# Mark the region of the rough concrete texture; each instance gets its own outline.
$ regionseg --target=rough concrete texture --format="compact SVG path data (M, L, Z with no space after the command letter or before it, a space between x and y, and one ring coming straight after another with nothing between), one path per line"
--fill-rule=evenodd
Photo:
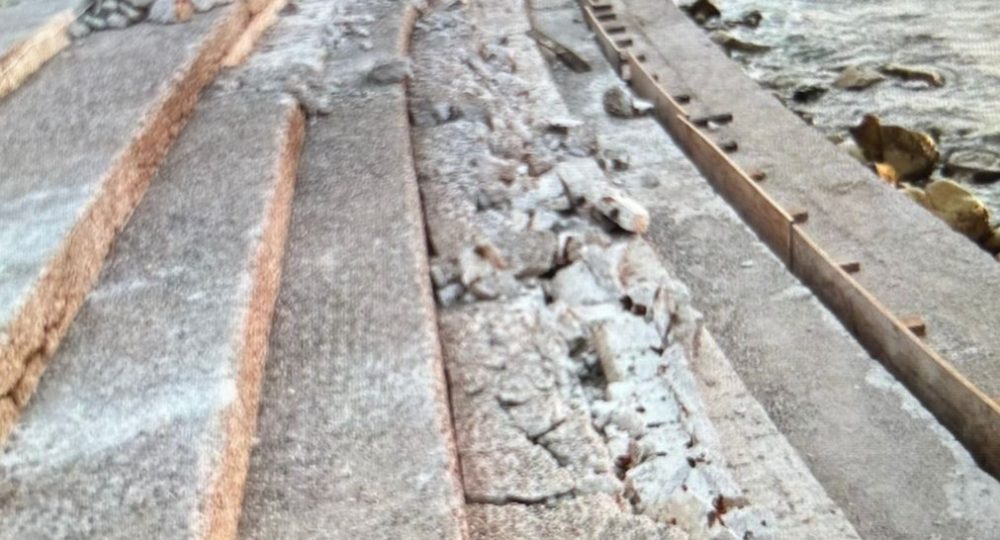
M74 16L71 3L66 0L49 1L42 0L21 4L7 5L0 1L0 100L16 89L57 53L69 44L69 37L66 31Z
M992 294L1000 285L1000 267L993 258L874 175L783 106L769 92L759 87L672 3L655 0L623 0L632 17L632 26L649 40L649 47L664 52L648 54L649 66L660 74L662 84L671 89L676 80L693 89L694 99L719 112L732 112L735 119L727 128L740 145L740 150L731 157L746 170L761 170L767 173L766 191L786 208L804 208L810 212L806 231L835 259L860 262L863 270L855 278L892 311L902 316L921 315L928 324L927 342L989 396L1000 396L1000 310ZM859 119L844 119L847 124Z
M160 27L103 35L63 53L19 91L0 102L0 167L4 172L0 188L0 396L15 397L20 408L33 390L33 383L48 361L98 273L116 232L121 228L145 190L148 180L196 101L199 90L212 78L223 53L246 20L242 4L238 4L180 27ZM11 425L0 421L0 438Z
M175 146L125 230L119 236L102 277L88 298L50 369L0 459L0 537L14 539L71 538L230 538L235 535L273 306L277 291L303 118L296 104L288 98L254 95L203 103Z
M967 452L849 336L836 319L795 279L719 196L653 119L616 120L605 115L600 96L617 78L601 60L601 54L576 11L555 12L535 17L541 28L583 56L596 68L589 79L554 66L553 75L566 100L584 118L600 128L602 147L629 152L630 168L610 174L613 180L649 208L651 216L650 240L674 273L691 287L692 295L720 347L747 387L863 538L991 538L998 535L998 484L976 466ZM802 525L812 510L825 513L830 507L821 493L812 492L804 512L794 501L808 492L795 491L785 499L767 503L787 478L750 478L762 473L747 469L745 452L729 453L733 472L750 498L773 510L784 530L793 531L788 537L840 538L854 536L836 515ZM749 420L714 416L724 440L737 420L750 431ZM760 448L756 439L747 448Z
M75 7L79 3L74 0L24 0L14 3L0 2L0 60L7 61L7 56L16 45L36 34L37 31L59 14Z
M612 187L597 161L600 148L594 133L568 113L533 42L524 35L529 22L519 1L448 5L420 20L414 34L410 109L415 155L433 251L432 274L443 310L439 316L466 499L471 503L470 532L476 538L579 538L585 526L584 538L709 538L770 537L772 517L757 510L728 474L687 362L696 350L700 316L691 309L685 288L666 274L649 245L627 233L646 209Z
M688 536L674 528L644 526L630 516L622 514L618 504L608 495L591 494L548 505L529 505L514 503L502 505L470 504L468 512L472 540L495 540L500 538L519 539L554 539L607 540L642 540L647 539L682 540Z
M380 58L397 57L405 51L413 13L408 3L380 1L347 3L299 2L299 11L278 21L242 74L227 82L248 85L264 79L296 93L317 116L308 129L294 206L283 284L278 304L261 410L259 441L253 452L240 533L243 538L370 538L457 539L466 537L463 503L427 267L425 238L410 147L403 85L371 85L365 74ZM340 32L350 22L350 36Z

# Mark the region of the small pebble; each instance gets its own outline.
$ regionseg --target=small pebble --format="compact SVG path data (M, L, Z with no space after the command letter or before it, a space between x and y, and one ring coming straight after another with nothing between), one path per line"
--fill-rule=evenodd
M93 15L86 15L80 19L92 30L105 30L108 26L107 22L103 19L97 16Z
M120 13L113 13L107 17L107 21L108 27L114 29L121 29L125 28L129 26L129 22L128 18Z
M70 25L68 30L71 37L75 39L79 39L85 37L91 33L91 28L85 23L81 21L76 21Z

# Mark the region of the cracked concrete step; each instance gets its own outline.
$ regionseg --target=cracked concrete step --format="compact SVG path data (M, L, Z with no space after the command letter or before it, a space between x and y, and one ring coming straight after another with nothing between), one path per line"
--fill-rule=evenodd
M178 26L148 25L94 35L55 58L40 74L15 93L0 101L0 169L4 173L0 183L0 442L11 428L18 413L33 391L38 378L96 278L117 231L121 229L144 192L153 173L196 102L201 88L213 78L222 56L244 26L247 18L245 4L238 2Z
M76 0L24 0L8 6L0 5L0 99L14 91L49 60L70 43L67 28L75 18L75 7L80 3Z
M278 304L260 416L259 444L254 449L241 526L243 538L367 538L464 539L464 505L460 489L430 284L421 208L411 156L405 94L400 84L370 90L367 97L338 97L330 114L310 124L300 170L282 287Z
M21 540L49 538L231 538L235 536L274 301L276 295L304 119L296 103L284 96L248 94L222 94L203 103L171 152L125 230L120 234L99 282L86 301L47 374L0 457L0 538Z
M713 189L665 131L651 117L624 121L608 117L601 104L601 91L619 82L585 25L571 22L577 10L534 15L540 27L590 61L594 71L582 76L554 69L554 77L566 101L602 134L602 145L629 153L631 167L614 175L618 183L648 208L652 217L649 238L671 271L691 287L697 308L702 310L724 356L712 353L711 339L703 339L701 358L693 364L702 376L702 386L710 412L724 442L733 472L752 502L774 509L778 528L789 538L942 538L997 538L999 485L976 466L967 452L857 344L839 323L782 264ZM771 420L795 449L791 453L770 425ZM735 374L725 367L727 357Z

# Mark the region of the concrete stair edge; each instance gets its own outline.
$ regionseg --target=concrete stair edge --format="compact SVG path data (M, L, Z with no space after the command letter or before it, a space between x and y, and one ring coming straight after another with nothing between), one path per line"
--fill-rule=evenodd
M0 390L5 396L0 398L0 442L6 439L22 408L27 402L86 295L96 281L117 233L122 229L144 194L150 180L199 99L200 90L213 79L225 54L244 28L248 17L245 4L238 2L228 7L199 46L196 54L176 70L169 87L162 89L155 103L150 106L127 147L120 152L104 175L99 192L88 204L57 251L45 264L28 298L24 298L19 310L0 333Z

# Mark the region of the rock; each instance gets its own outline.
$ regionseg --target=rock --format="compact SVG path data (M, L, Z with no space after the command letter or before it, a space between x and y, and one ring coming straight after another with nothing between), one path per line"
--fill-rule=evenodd
M907 66L896 64L888 64L879 69L883 74L907 81L918 81L926 83L930 86L935 87L942 87L945 83L944 77L939 73L933 70L927 68Z
M726 49L727 52L736 51L748 53L759 53L769 51L772 47L742 40L725 31L719 30L712 32L709 36L712 41Z
M827 89L821 86L815 85L805 85L795 89L792 95L793 101L800 103L806 103L816 101L826 93Z
M990 233L986 240L982 242L982 247L988 251L993 254L1000 254L1000 229L993 229Z
M721 12L717 6L710 0L697 0L685 8L684 8L692 19L693 19L699 24L705 24L708 20L721 17Z
M410 64L408 59L390 59L376 64L369 72L367 76L367 80L372 83L381 85L398 83L412 76Z
M169 24L187 21L193 16L194 8L190 1L186 0L155 0L151 6L149 12L149 20L161 24Z
M990 225L990 213L983 203L969 191L955 182L948 180L939 180L929 184L925 190L931 206L931 211L951 226L955 230L978 242L987 241L993 232Z
M1000 155L990 150L967 150L954 152L946 158L942 173L947 176L979 184L1000 182Z
M98 31L107 29L107 24L106 20L100 17L93 15L88 15L83 16L80 20L88 26L91 30Z
M833 84L835 88L857 91L868 88L880 82L884 81L885 77L878 73L872 70L855 66L850 66L842 71Z
M134 7L124 2L121 2L118 7L118 12L122 15L131 23L136 23L145 18L145 13L141 10Z
M128 27L130 23L127 17L119 13L111 13L107 18L108 27L112 29L122 29Z
M900 181L920 180L928 178L936 166L939 156L937 146L933 139L925 133L913 131L897 126L881 124L879 118L873 115L866 115L859 126L850 129L851 135L861 149L866 160L876 164L876 169L880 176L894 184Z
M92 30L90 26L82 20L78 20L73 23L69 26L68 31L70 35L73 39L80 39L90 34Z
M757 28L763 20L763 14L758 10L753 10L746 12L741 16L740 23L748 27L753 28Z
M652 105L644 100L635 99L629 91L619 86L614 86L605 92L603 99L603 103L606 111L613 116L624 118L631 118L643 115L652 110Z
M148 8L153 4L155 0L122 0L122 3L126 3L138 9L144 9Z

